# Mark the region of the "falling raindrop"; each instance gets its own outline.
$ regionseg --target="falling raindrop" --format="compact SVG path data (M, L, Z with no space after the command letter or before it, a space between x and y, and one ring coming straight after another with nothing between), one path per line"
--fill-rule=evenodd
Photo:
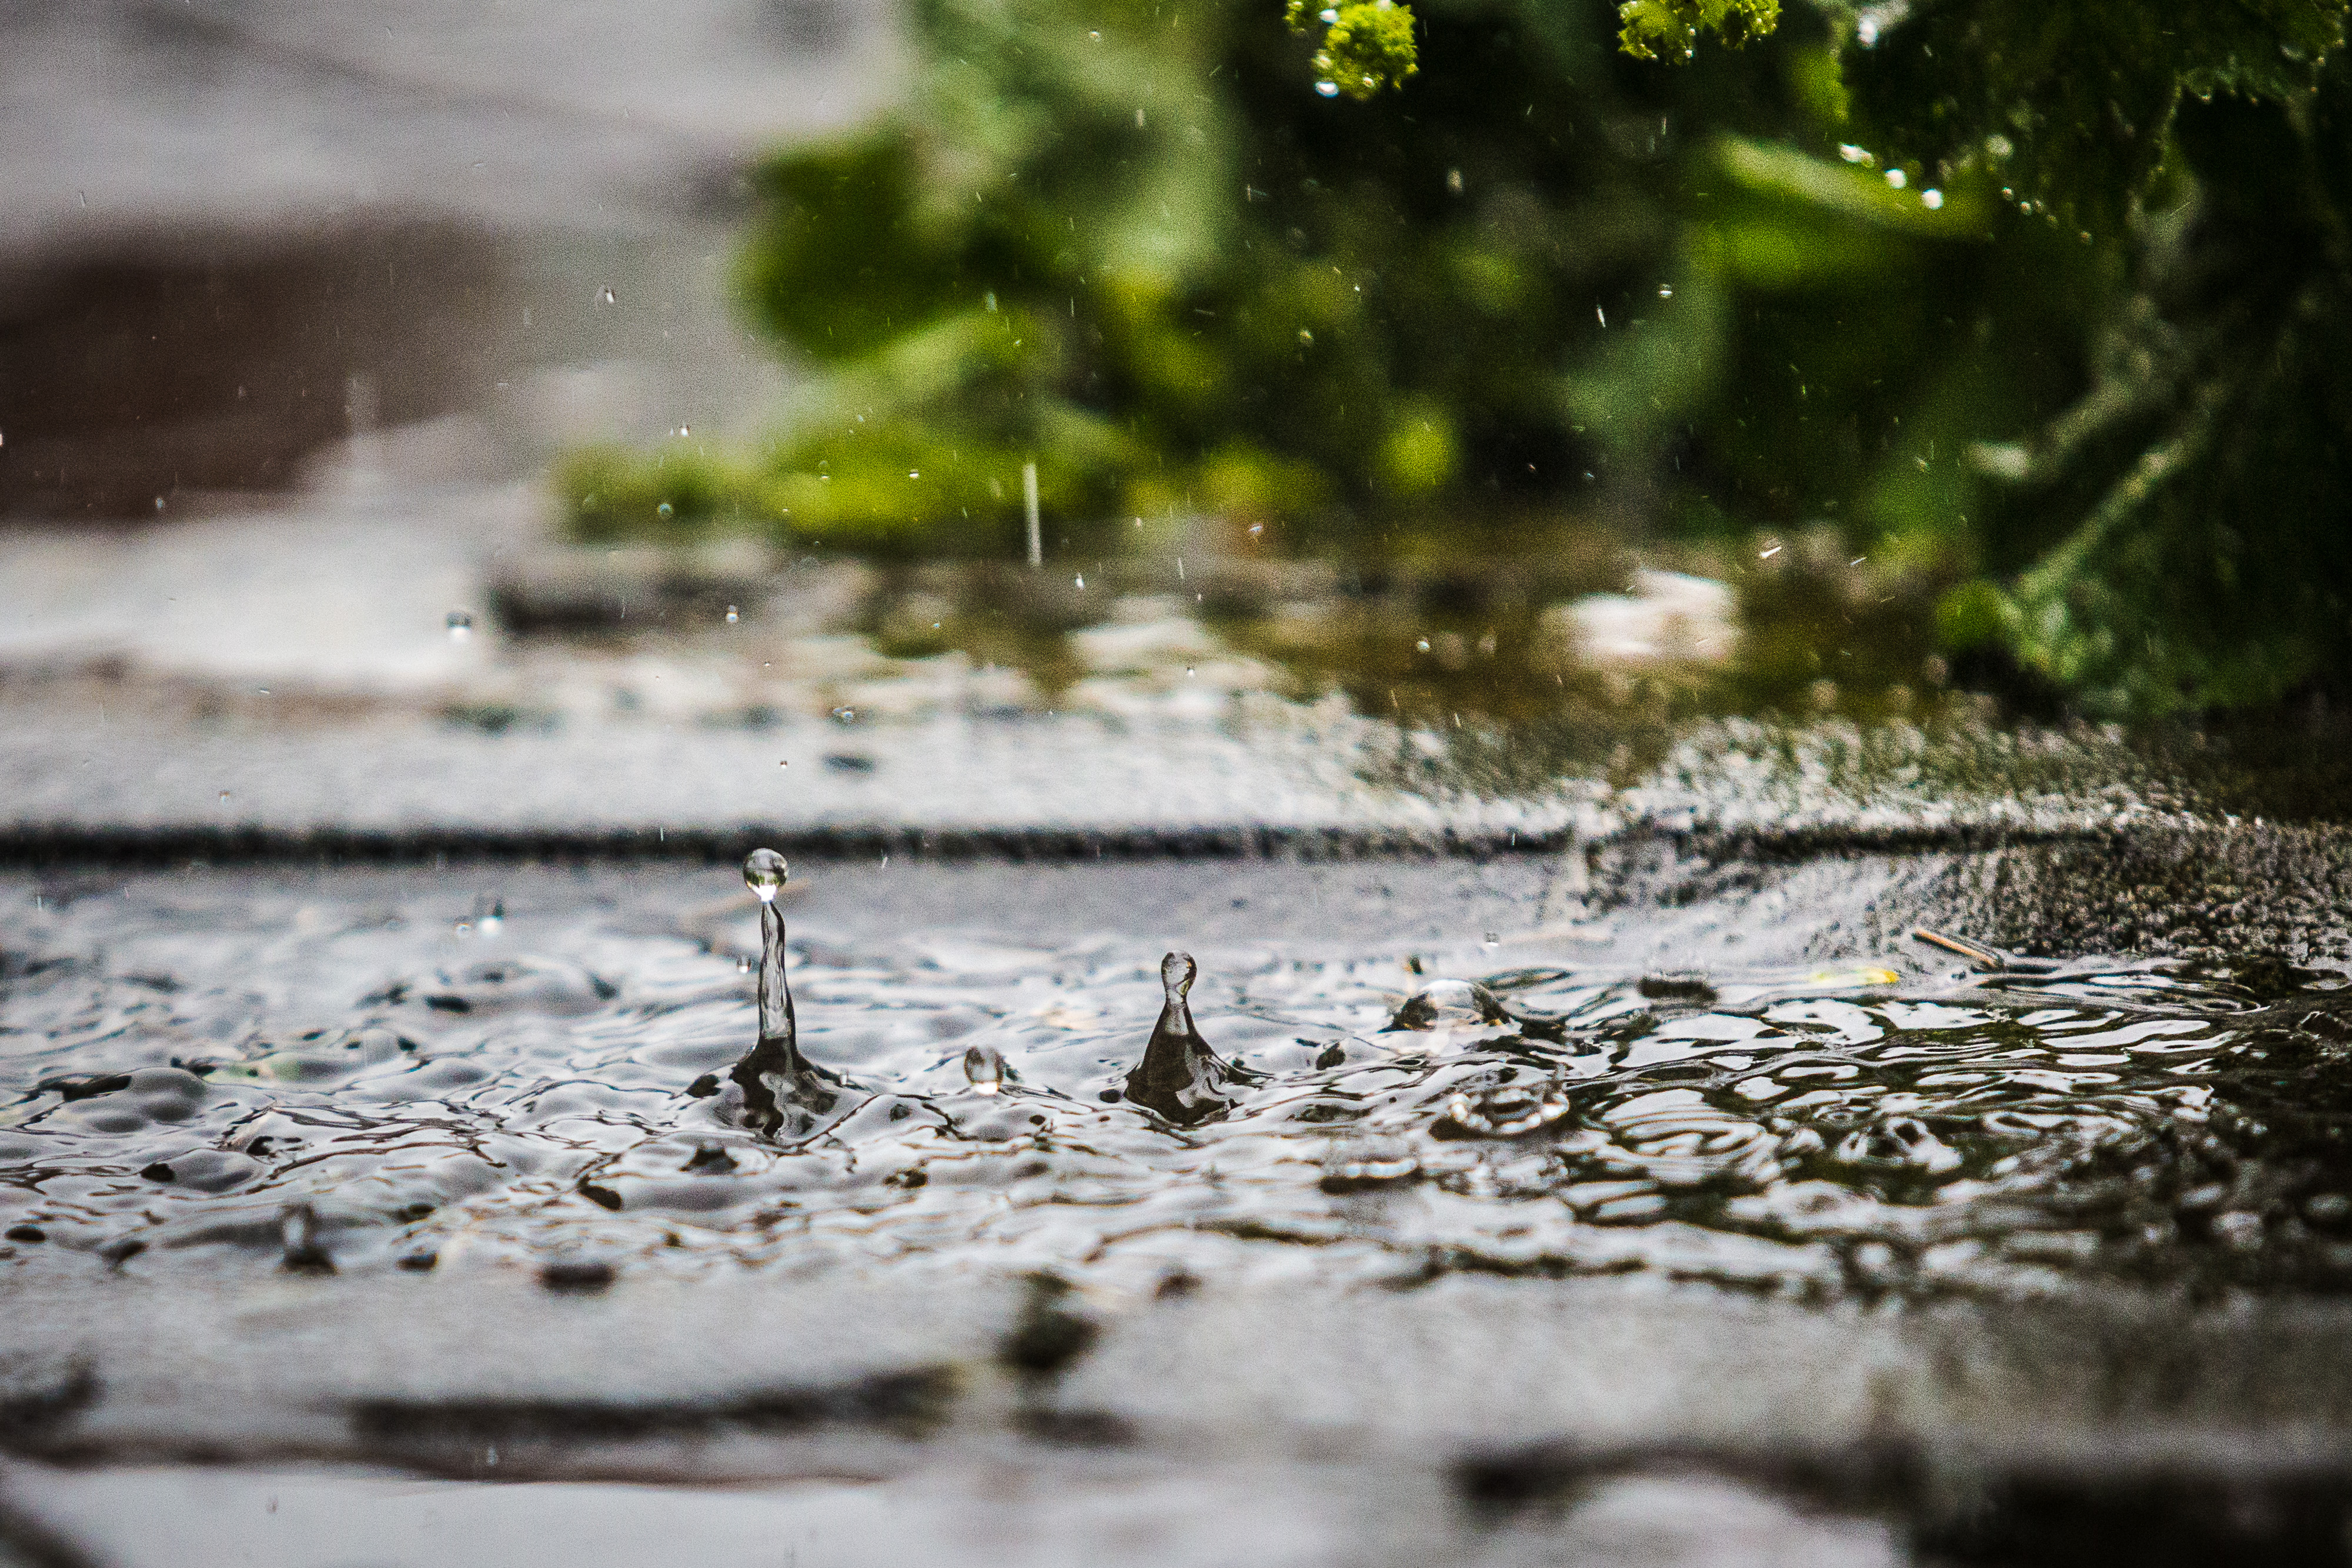
M730 604L727 608L725 614L725 622L731 625L739 623L740 616L737 606Z
M1298 341L1302 347L1312 347L1314 342L1313 335L1309 329L1303 328L1298 330L1297 337Z
M1920 197L1922 204L1930 210L1940 210L1944 203L1944 197L1940 190L1931 188L1922 191Z
M1328 80L1318 80L1315 85L1315 90L1320 95L1328 98L1336 97L1339 89L1335 82Z
M1081 574L1076 576L1074 580L1076 588L1082 591L1086 588L1085 578Z
M993 1047L975 1044L965 1051L962 1063L966 1077L973 1092L979 1094L993 1096L1001 1091L1005 1075L1005 1065L1002 1054Z
M1430 653L1432 645L1427 638L1417 639L1415 646L1418 652L1424 653Z
M1906 175L1904 170L1897 168L1890 168L1885 172L1885 181L1891 188L1898 190L1905 188L1906 182Z
M830 716L835 722L846 726L854 723L856 718L856 712L853 706L843 706L835 707L831 711Z
M690 426L682 424L677 428L677 435L680 438L688 438L691 435Z
M615 291L608 286L602 289L599 298L601 303L608 306L617 304Z
M656 506L656 512L658 517L666 520L671 518L674 515L674 508L672 504L667 501L663 501Z
M469 612L462 611L452 611L446 616L446 626L450 641L465 643L470 636L473 630L473 619Z
M1672 299L1674 291L1670 285L1660 285L1657 290L1657 297L1661 299Z

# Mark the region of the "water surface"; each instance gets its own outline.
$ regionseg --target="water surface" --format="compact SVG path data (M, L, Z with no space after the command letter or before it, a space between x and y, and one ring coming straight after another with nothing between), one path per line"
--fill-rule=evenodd
M1802 1298L2026 1294L2117 1281L2189 1291L2352 1288L2352 1078L2339 1060L2352 1023L2340 977L2257 961L2219 969L2084 958L2045 975L1975 975L1928 951L1674 974L1595 966L1571 940L1486 939L1541 894L1532 867L1473 873L1451 904L1380 867L1061 871L1053 899L1003 867L886 871L806 870L785 899L801 1051L866 1092L814 1136L764 1135L714 1086L755 1040L753 901L730 872L679 868L11 877L0 929L0 1267L25 1276L104 1271L529 1268L590 1288L616 1274L742 1270L1045 1270L1118 1291L1288 1274L1408 1285L1454 1270L1645 1273ZM1126 1090L1162 1007L1161 955L1180 944L1199 956L1192 1016L1223 1061L1223 1103L1187 1126L1133 1103Z

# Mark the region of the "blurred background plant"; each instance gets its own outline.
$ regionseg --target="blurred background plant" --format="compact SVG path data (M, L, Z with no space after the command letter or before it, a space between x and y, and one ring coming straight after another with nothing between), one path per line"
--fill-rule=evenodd
M750 531L879 557L1015 557L1021 549L1023 465L1034 462L1052 548L1089 557L1202 545L1376 561L1441 549L1542 551L1578 528L1743 559L1759 534L1869 559L1964 674L2059 687L2087 710L2141 713L2273 702L2352 676L2352 544L2344 443L2352 428L2352 288L2342 0L2205 0L2063 8L1989 0L1868 8L1607 0L1362 0L1313 15L1233 0L913 0L918 72L904 106L858 134L772 160L740 273L747 308L782 348L820 369L763 450L581 451L558 477L576 532L592 540Z

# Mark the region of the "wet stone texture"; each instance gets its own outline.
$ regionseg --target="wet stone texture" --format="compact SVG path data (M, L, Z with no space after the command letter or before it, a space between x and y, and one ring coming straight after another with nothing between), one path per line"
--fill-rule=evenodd
M1078 1456L1183 1454L1252 1434L1285 1455L1276 1492L1330 1496L1338 1526L1262 1561L1363 1561L1371 1491L1425 1489L1412 1551L1470 1561L2031 1561L2160 1483L2253 1556L2343 1538L2341 1445L2352 1384L2332 1370L2352 1281L2352 1037L2332 835L2244 828L2138 858L2081 845L1771 857L1670 836L1486 861L1003 865L869 861L799 864L782 896L801 1055L841 1080L836 1110L782 1130L750 1113L739 1068L756 1040L757 907L732 867L482 865L430 871L18 872L0 884L0 1290L38 1322L0 1391L0 1444L44 1461L293 1454L483 1479L494 1453L509 1477L773 1479L856 1463L919 1492L1002 1468L1124 1494ZM8 1489L37 1523L163 1504L177 1472L19 1470ZM827 1358L838 1325L787 1329L797 1301L860 1317L858 1291L926 1307L887 1354ZM657 1300L679 1331L742 1302L741 1339L625 1367ZM2053 957L1989 971L1903 937L1923 917ZM1443 1397L1517 1358L1534 1357L1527 1389ZM2289 893L2276 907L2229 890L2259 874ZM156 1360L178 1322L194 1375ZM2153 899L2185 912L2152 941ZM1657 1537L1682 1510L1717 1524ZM1296 1380L1337 1355L1328 1388Z

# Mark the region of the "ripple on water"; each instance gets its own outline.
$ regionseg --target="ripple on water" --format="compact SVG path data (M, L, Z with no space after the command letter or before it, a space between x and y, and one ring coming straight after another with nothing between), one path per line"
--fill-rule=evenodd
M2092 1278L2198 1287L2352 1289L2352 1026L2326 981L2262 993L2179 968L2080 963L2053 975L1884 986L1881 974L1652 976L1550 968L1421 981L1381 952L1338 956L1279 941L1208 956L1190 999L1199 1035L1222 1061L1213 1095L1173 1119L1129 1098L1131 1076L1169 998L1157 952L1091 934L1058 946L950 928L871 939L827 930L794 946L800 1050L855 1088L816 1135L779 1140L747 1126L727 1075L756 1034L751 980L732 954L593 904L534 910L517 897L494 937L431 915L474 895L423 892L391 912L325 880L274 904L243 883L174 882L170 904L97 900L43 911L11 932L0 1076L0 1249L14 1270L107 1268L130 1256L352 1271L488 1261L671 1271L870 1264L1052 1270L1132 1286L1210 1271L1410 1281L1451 1269L1552 1274L1637 1270L1803 1295L2035 1291Z

